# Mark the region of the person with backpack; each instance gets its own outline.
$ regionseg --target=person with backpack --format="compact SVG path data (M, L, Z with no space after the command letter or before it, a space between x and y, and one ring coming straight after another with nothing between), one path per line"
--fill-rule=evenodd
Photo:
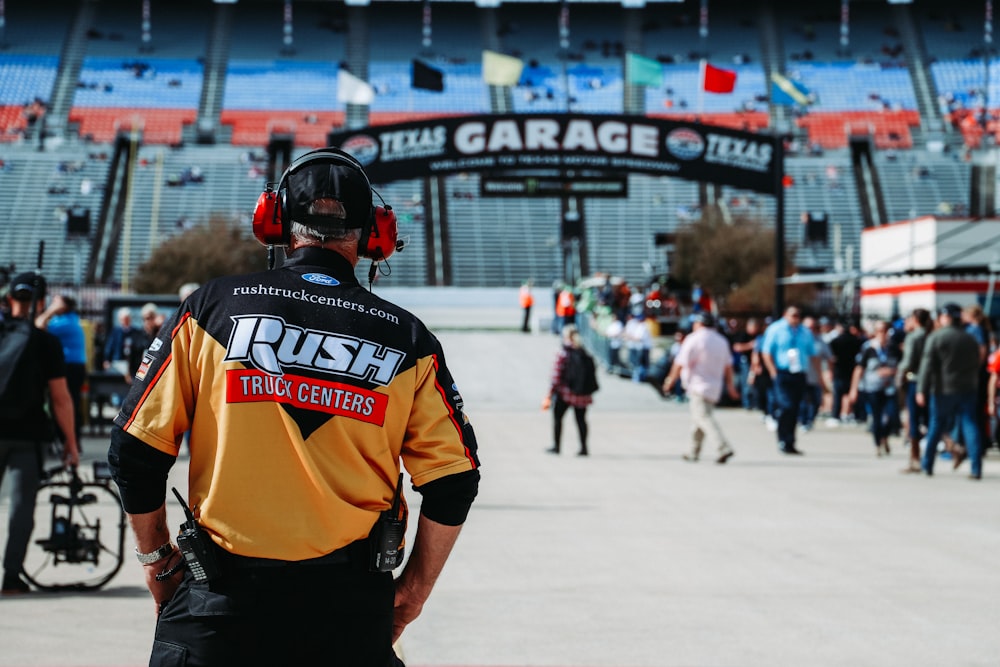
M691 316L692 331L683 341L668 375L664 382L664 391L668 391L680 376L688 398L692 423L692 451L683 455L684 461L698 462L705 435L709 436L718 445L716 463L725 464L734 453L714 417L714 408L720 399L724 386L734 400L740 397L733 379L732 356L728 340L715 329L715 321L713 315L705 310Z
M29 593L30 587L21 577L25 557L33 528L36 498L41 481L43 447L56 436L46 413L47 394L51 399L52 412L64 439L63 463L75 467L80 461L75 431L73 402L68 387L62 344L57 337L34 326L32 319L35 310L44 304L46 286L44 278L39 273L27 272L14 277L5 296L11 317L0 323L0 483L8 469L11 497L7 537L3 558L2 595Z
M562 421L566 413L572 406L578 430L580 442L579 456L589 456L587 441L588 427L586 420L586 409L592 402L592 396L599 388L596 375L596 368L593 358L582 346L578 328L574 325L566 325L562 330L562 340L563 346L556 360L549 392L543 400L542 410L553 409L554 427L554 438L552 447L546 451L559 455L561 447Z

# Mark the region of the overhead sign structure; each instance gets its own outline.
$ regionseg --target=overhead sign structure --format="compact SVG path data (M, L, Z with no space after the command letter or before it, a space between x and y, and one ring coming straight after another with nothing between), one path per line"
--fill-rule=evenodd
M623 198L628 196L628 182L626 174L603 176L576 176L563 178L547 176L484 174L480 180L480 195L486 197L547 197L570 196Z
M443 118L386 126L377 126L331 133L328 141L357 157L374 183L463 172L535 169L592 170L641 173L729 185L762 193L779 194L781 165L776 148L778 137L694 123L624 115L513 114Z

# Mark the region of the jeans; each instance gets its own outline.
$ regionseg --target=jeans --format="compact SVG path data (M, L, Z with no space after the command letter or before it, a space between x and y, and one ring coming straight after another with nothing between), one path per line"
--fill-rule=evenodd
M916 382L908 381L906 384L906 408L908 416L908 435L911 440L919 440L922 436L921 431L921 427L926 427L927 423L927 409L918 405L916 401L916 395L918 392Z
M782 449L794 447L795 441L795 436L799 410L806 387L806 373L790 373L786 371L779 371L774 379L777 419L778 423L777 434L779 445Z
M875 446L879 447L881 442L887 439L891 432L893 408L896 400L895 394L887 395L885 391L865 392L866 410L872 421L871 430Z
M645 382L648 374L649 358L649 349L645 348L629 348L629 361L631 369L631 375L633 382Z
M741 401L742 407L748 410L754 409L757 405L755 383L749 381L750 362L749 358L741 357L738 371L739 385L741 396Z
M982 453L976 410L976 393L965 394L934 394L930 396L929 413L929 424L922 464L923 469L927 474L932 474L937 451L937 445L953 419L957 429L964 437L972 475L977 476L981 475Z
M25 440L0 440L0 483L6 469L10 470L9 478L11 498L6 545L3 557L3 570L8 575L20 574L23 564L34 526L34 515L37 495L41 480L41 456L39 443Z
M609 345L608 350L607 367L610 372L616 371L623 367L621 359L621 344L616 345Z
M800 423L807 428L812 426L818 413L822 398L822 390L819 385L807 384L803 394L803 399L800 408Z

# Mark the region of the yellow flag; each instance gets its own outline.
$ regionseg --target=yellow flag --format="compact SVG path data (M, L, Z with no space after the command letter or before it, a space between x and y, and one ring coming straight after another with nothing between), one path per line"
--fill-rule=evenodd
M482 61L483 79L488 85L511 86L518 84L524 65L523 61L515 57L484 49Z

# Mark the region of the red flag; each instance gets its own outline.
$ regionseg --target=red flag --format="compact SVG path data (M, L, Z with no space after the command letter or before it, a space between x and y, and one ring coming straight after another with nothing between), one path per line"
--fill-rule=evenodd
M729 93L733 92L735 86L737 75L735 71L728 70L715 67L703 61L702 66L702 89L707 92L718 93Z

